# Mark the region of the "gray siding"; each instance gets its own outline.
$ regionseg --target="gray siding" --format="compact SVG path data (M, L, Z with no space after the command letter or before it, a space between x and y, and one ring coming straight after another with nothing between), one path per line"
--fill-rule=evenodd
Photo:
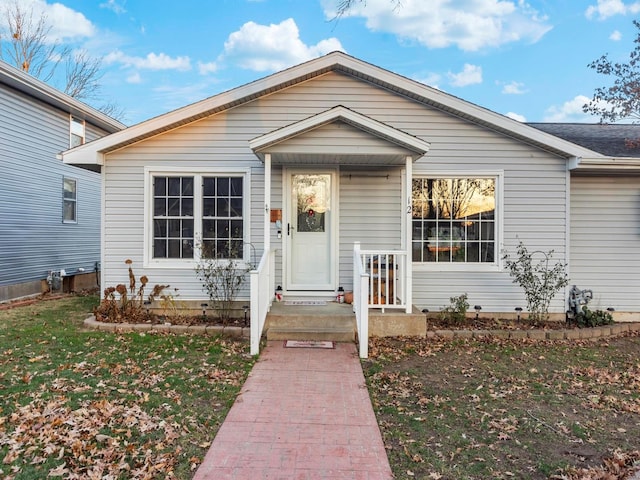
M582 289L593 289L594 298L590 306L603 309L612 307L619 311L640 311L640 176L624 177L572 177L571 182L571 283Z
M504 172L504 195L503 214L504 248L514 252L519 237L531 249L555 250L557 258L565 260L566 222L566 167L563 159L450 115L339 73L330 73L110 154L107 160L107 200L105 270L106 282L112 285L125 280L124 259L131 258L141 266L143 253L143 169L145 165L224 166L250 166L252 170L252 240L261 255L263 207L262 165L248 147L249 140L340 105L428 141L432 147L427 155L414 164L414 177L432 172L489 173ZM400 248L402 201L401 168L384 170L384 178L375 170L342 166L339 173L340 251L340 283L346 287L351 280L351 253L354 241L361 240L363 248ZM472 303L481 304L486 311L512 311L515 306L525 306L522 294L505 271L436 271L429 266L415 265L414 270L414 304L432 309L448 304L449 297L467 292ZM153 282L170 283L180 288L185 298L203 297L192 271L153 269L145 272ZM282 207L282 175L280 167L273 167L271 208ZM367 137L347 128L341 131L340 141L353 153L353 145ZM325 145L332 138L321 135L336 129L330 126L302 138L307 146L313 137ZM562 295L554 303L553 310L565 311ZM281 245L272 226L272 244L276 249ZM370 138L365 141L370 148L376 141Z
M56 109L0 84L0 218L0 287L31 282L46 278L48 271L64 269L71 273L82 267L91 272L100 258L100 175L67 165L56 159L56 155L69 147L69 114ZM63 176L77 180L77 224L62 224L62 198ZM105 133L87 124L87 140L93 139Z

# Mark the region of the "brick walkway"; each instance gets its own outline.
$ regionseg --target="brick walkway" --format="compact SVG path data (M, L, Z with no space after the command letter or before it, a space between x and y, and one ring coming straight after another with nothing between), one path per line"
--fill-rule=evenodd
M337 343L335 349L301 348L284 348L283 342L270 342L260 356L193 480L216 479L326 479L387 480L393 478L379 430L372 408L355 345L350 343Z

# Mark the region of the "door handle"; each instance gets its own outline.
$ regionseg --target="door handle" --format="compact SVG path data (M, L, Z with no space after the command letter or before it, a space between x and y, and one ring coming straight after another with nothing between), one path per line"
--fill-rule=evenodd
M291 226L289 222L287 225L287 234L289 237L290 233Z

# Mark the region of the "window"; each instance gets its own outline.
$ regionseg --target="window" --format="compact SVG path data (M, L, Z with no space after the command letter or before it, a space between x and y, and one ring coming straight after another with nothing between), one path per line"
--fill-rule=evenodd
M194 177L162 177L154 177L154 196L153 211L154 225L153 258L193 258L194 248Z
M72 116L70 123L70 148L76 147L85 143L85 124L83 120L77 118Z
M497 261L497 252L496 193L497 177L474 177L452 178L415 178L412 183L412 257L414 262L437 263L463 263L492 264Z
M76 180L64 177L63 180L63 223L77 223L77 184Z
M150 258L154 260L167 259L196 259L201 255L197 246L202 245L202 254L207 257L221 259L243 259L244 231L244 175L234 175L194 174L185 176L161 175L151 176L153 199L152 211L153 233Z

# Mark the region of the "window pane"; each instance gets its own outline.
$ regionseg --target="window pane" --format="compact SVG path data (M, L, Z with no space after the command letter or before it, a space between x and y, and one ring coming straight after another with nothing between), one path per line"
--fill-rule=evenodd
M215 238L216 234L215 224L215 220L211 220L207 219L208 220L203 220L203 238Z
M216 186L216 179L214 178L204 178L203 181L203 195L208 196L214 196L216 193L215 184Z
M242 198L231 198L230 203L230 216L233 217L241 217L242 215Z
M181 240L179 239L169 239L168 242L168 253L167 257L170 258L181 258Z
M243 179L240 177L232 177L230 181L231 185L231 193L230 191L231 196L242 197L243 193Z
M172 220L168 220L168 236L171 237L178 237L180 236L181 226L181 221L178 219L170 219Z
M233 220L235 221L231 221L231 237L236 239L240 239L243 238L243 222L241 221Z
M167 220L155 220L154 223L154 237L166 237L167 235Z
M166 198L155 198L154 201L154 216L166 216Z
M180 216L180 199L171 197L169 198L168 199L168 210L167 215L170 216Z
M153 254L154 258L166 258L167 256L166 245L166 240L164 239L155 239L154 242L154 250Z
M218 178L217 181L217 195L220 196L229 196L229 191L230 193L229 187L230 179L225 177L226 178Z
M76 220L76 203L74 202L64 202L64 207L63 220L65 221L72 222Z
M180 196L181 190L181 178L177 177L172 177L168 178L168 195L171 196Z
M191 177L183 177L182 180L182 196L193 196L193 178Z
M66 177L63 181L63 197L66 199L76 199L76 181L72 179L67 179Z
M216 202L215 198L204 198L203 201L203 216L215 216L216 214L215 205L216 207Z
M225 198L218 198L217 201L217 216L222 217L228 217L229 215L229 200Z
M193 198L184 198L182 201L182 216L193 216Z
M154 196L166 196L166 177L155 177L154 182Z

